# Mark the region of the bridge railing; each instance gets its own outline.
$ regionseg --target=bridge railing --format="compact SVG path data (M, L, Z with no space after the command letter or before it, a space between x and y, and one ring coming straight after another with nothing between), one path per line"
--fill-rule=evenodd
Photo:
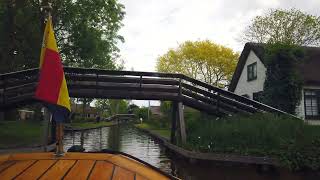
M231 92L208 84L203 82L189 77L184 75L182 75L184 80L188 81L193 84L204 88L207 89L208 92L212 92L216 94L218 97L219 98L226 98L233 101L248 105L260 110L262 110L268 112L292 115L285 112L267 105L251 99L241 96L235 94Z
M25 96L25 102L31 102L30 97L32 97L34 93L33 93L35 88L38 77L38 69L30 69L26 70L21 71L2 74L0 74L0 105L5 104L9 101L16 102L14 101L18 94L21 98L21 96ZM17 102L21 102L19 99Z
M87 84L86 88L90 89L95 86L95 90L101 89L108 90L108 96L117 97L112 95L114 93L120 94L124 91L132 91L129 94L137 93L133 96L140 99L173 100L182 101L189 106L208 111L211 113L217 113L217 109L213 107L216 104L214 99L201 95L201 92L192 92L192 89L187 89L182 86L182 75L180 74L165 73L145 72L119 71L113 71L93 69L85 69L65 68L67 79L74 82L67 83L70 88L83 87L83 83L75 83L81 81L83 82L88 81L96 82L96 84ZM225 114L230 113L230 109L234 109L233 107L229 107L229 111L222 111L227 108L225 107L220 110ZM126 93L120 96L125 97ZM112 90L118 90L117 92L113 92ZM194 101L196 97L198 101Z
M203 110L210 113L221 114L228 114L240 112L247 113L252 113L260 111L270 112L274 113L287 114L287 113L258 102L235 94L181 74L150 72L128 71L120 71L96 69L65 67L64 69L70 93L73 97L93 97L110 98L145 99L170 100L183 101L186 105ZM18 97L31 100L37 83L38 75L38 69L31 69L22 71L0 75L0 87L1 99L0 104L5 104L10 101L13 104L20 101Z
M185 95L193 98L196 97L196 99L201 99L201 96L205 97L209 97L217 100L210 103L216 103L217 109L220 106L226 106L226 104L230 104L238 108L243 111L256 112L257 109L269 112L284 114L288 114L285 112L277 109L267 105L261 103L233 93L213 86L198 80L189 77L182 74L168 73L149 72L129 71L118 71L108 70L92 69L78 68L74 68L66 67L65 71L87 74L96 74L98 79L100 75L107 75L130 76L136 76L140 77L139 79L135 78L130 80L126 78L121 81L121 79L116 79L113 77L109 78L115 82L130 83L139 83L140 87L144 84L153 84L174 85L178 85L178 89L182 90L179 96ZM168 80L164 81L151 79L143 79L143 77L173 78L176 80Z

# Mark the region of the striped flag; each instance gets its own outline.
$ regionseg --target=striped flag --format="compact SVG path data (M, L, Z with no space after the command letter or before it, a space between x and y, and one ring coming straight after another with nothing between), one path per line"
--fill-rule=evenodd
M68 116L71 110L68 90L65 77L60 55L59 54L56 41L54 35L51 17L49 17L45 27L42 46L41 50L40 61L40 67L39 65L40 75L39 80L35 95L36 99L46 102L49 110L53 114L53 119L57 122L63 122Z

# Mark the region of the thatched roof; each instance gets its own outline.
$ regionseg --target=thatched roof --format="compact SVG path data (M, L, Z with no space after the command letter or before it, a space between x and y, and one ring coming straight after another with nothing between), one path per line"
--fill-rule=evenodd
M306 47L302 47L305 51L305 62L299 68L304 80L304 84L306 85L315 86L320 86L320 47L310 47L304 46ZM252 43L250 42L245 44L244 48L240 56L236 69L234 73L229 87L229 91L235 92L234 91L238 83L238 81L244 68L246 61L251 50L254 52L264 65L265 61L264 57L265 51L265 44L257 43Z

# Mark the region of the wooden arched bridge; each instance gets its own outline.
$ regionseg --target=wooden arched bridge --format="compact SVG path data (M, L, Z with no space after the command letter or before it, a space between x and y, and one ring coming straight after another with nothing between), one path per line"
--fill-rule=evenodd
M64 69L69 91L70 97L93 98L124 99L157 100L166 100L173 101L173 108L174 106L173 116L177 121L172 122L172 127L176 130L176 122L182 139L184 142L185 135L182 105L186 105L204 112L220 116L228 115L238 113L243 113L250 114L258 112L267 112L285 114L285 112L279 110L219 88L213 86L181 74L127 71L119 71L96 69L92 69L65 67ZM5 110L32 103L37 101L33 98L38 79L39 69L30 69L17 72L8 73L4 74L0 74L0 112Z

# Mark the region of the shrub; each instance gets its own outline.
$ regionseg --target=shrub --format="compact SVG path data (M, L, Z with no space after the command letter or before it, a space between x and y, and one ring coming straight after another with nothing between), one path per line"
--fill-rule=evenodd
M197 118L191 120L187 120L187 141L186 148L206 152L229 153L244 155L269 156L278 158L283 166L287 167L293 170L297 170L305 168L312 169L320 169L320 127L308 125L301 120L285 116L281 116L270 114L256 114L251 116L246 115L221 118L222 119L210 117L206 120Z
M74 123L80 123L91 122L95 122L96 120L96 118L81 117L76 117L71 121Z
M140 119L141 117L144 121L145 120L148 118L148 108L147 107L143 107L141 108L135 108L133 111L133 113Z
M169 129L171 124L171 122L167 117L163 116L164 117L160 116L155 116L153 115L149 121L146 122L155 128L160 129Z
M303 48L290 44L276 43L274 44L268 44L266 47L266 55L265 60L267 69L266 74L266 79L264 83L264 90L262 94L262 102L292 114L294 114L296 109L300 102L302 93L303 79L299 70L298 66L302 64L304 59L304 52Z

